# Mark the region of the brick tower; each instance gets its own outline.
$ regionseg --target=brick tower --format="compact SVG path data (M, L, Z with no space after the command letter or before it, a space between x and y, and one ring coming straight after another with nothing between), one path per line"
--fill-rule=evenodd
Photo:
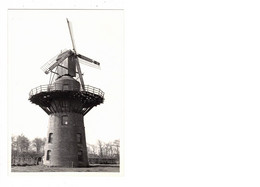
M32 89L29 95L29 100L33 103L41 107L49 116L49 122L43 162L43 165L65 167L85 167L89 166L86 143L84 122L83 117L94 107L104 102L104 92L97 88L91 86L85 85L83 79L78 59L80 58L95 66L99 66L99 63L87 57L76 53L76 51L73 47L74 51L68 50L60 54L53 60L47 63L42 67L46 74L50 72L56 74L56 80L47 85L43 85ZM80 82L75 79L77 75L80 80ZM69 21L68 24L70 29Z

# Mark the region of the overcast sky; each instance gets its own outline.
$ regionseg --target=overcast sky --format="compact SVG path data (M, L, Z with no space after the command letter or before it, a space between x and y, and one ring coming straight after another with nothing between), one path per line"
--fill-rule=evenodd
M101 70L96 69L85 65L80 65L84 75L84 80L86 85L90 85L102 89L105 93L105 102L92 109L84 118L87 143L94 144L99 140L106 141L111 141L122 138L123 116L123 97L124 75L123 69L124 64L123 11L119 10L8 10L8 117L9 131L11 135L16 135L23 134L31 139L38 137L46 137L49 117L40 107L32 103L28 100L30 90L38 86L48 84L50 78L39 68L50 59L64 49L72 49L72 45L66 20L67 17L72 24L74 38L77 52L101 63Z

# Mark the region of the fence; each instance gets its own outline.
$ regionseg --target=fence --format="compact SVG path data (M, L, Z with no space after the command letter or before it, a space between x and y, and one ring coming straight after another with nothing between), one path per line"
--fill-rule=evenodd
M50 92L59 90L63 90L63 84L56 83L54 84L42 85L35 88L30 91L29 95L30 97L39 93L44 92ZM101 89L93 87L94 86L84 85L85 92L89 92L99 96L104 97L104 93ZM78 87L74 86L73 87L69 87L69 89L67 89L67 91L83 91L83 88L81 87L80 86L80 90L79 89Z

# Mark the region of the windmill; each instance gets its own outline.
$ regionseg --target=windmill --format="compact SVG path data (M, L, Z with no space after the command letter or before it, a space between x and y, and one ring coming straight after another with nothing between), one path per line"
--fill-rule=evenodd
M73 50L64 50L45 64L41 68L46 74L50 73L57 76L54 81L52 74L49 85L41 85L31 90L29 94L29 100L33 103L41 107L49 116L49 122L46 142L45 147L44 159L43 164L49 166L72 167L85 167L89 165L86 145L85 130L83 117L94 107L104 102L104 92L100 89L92 86L86 85L85 86L79 62L95 67L100 68L100 63L96 61L77 53L76 51L70 23L67 18ZM80 81L77 81L77 75Z
M94 60L83 55L77 53L76 50L75 44L72 32L72 28L71 24L67 18L67 22L71 39L73 50L65 50L61 52L61 54L56 55L56 56L42 66L41 69L47 74L52 73L57 75L60 76L65 73L64 72L64 68L65 69L67 70L67 74L73 77L75 77L77 73L78 75L80 80L82 90L85 90L84 85L84 81L79 63L79 58L81 59L80 61L81 63L95 68L100 69L100 63ZM67 67L62 65L62 64L66 59L68 60L67 65ZM56 68L56 71L53 70ZM63 68L63 72L62 70L61 68ZM51 83L53 80L52 78ZM77 72L76 71L77 68Z

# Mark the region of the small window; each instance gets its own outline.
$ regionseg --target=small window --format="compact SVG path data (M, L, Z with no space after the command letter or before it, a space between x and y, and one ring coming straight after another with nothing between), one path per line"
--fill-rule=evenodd
M50 160L51 154L51 150L48 150L47 152L47 156L46 160Z
M82 138L80 133L77 133L77 143L82 143Z
M62 125L68 125L68 117L69 116L66 115L62 116Z
M80 151L78 151L78 161L83 161L83 153L80 149Z
M52 143L53 139L53 133L51 133L49 134L48 143Z

